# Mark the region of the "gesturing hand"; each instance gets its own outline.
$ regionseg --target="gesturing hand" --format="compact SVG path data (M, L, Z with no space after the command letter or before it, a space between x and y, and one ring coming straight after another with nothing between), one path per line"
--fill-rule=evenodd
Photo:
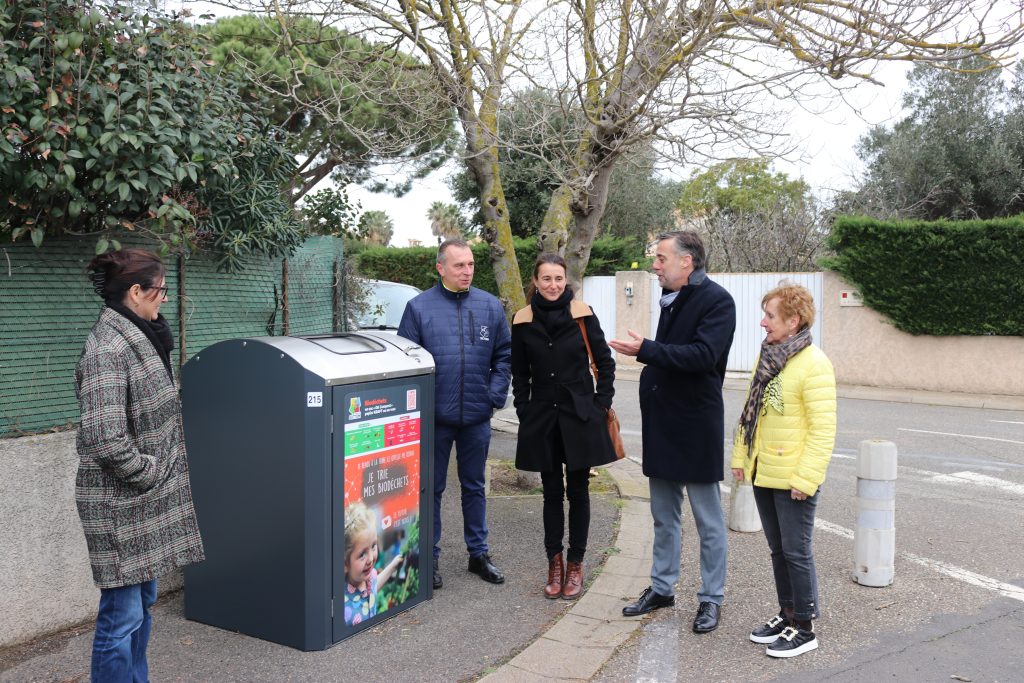
M610 340L608 343L611 348L617 352L625 355L634 357L637 356L645 338L632 330L627 331L632 340Z

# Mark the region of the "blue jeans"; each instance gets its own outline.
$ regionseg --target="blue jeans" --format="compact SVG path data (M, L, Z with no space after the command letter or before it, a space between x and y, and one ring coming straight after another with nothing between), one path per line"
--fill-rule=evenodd
M91 662L91 679L93 683L148 683L148 666L146 655L152 620L149 610L157 598L157 582L155 579L140 584L101 590Z
M700 569L702 582L698 594L698 602L723 603L726 576L727 544L725 518L722 510L719 483L686 483L654 478L649 478L650 504L655 534L651 575L653 591L661 595L674 595L680 571L681 553L681 509L685 491L689 498L700 541Z
M796 620L811 620L817 613L817 580L812 545L815 514L820 491L803 501L792 500L790 489L783 490L760 487L755 485L753 491L766 539L769 545L778 599L780 607L792 609Z
M461 499L464 527L464 538L469 555L474 557L488 552L487 538L485 476L486 462L491 433L490 421L488 420L478 424L460 427L438 424L435 428L434 483L434 540L433 554L435 558L439 556L442 525L441 516L441 501L447 482L447 475L452 445L455 444L458 473L461 489Z

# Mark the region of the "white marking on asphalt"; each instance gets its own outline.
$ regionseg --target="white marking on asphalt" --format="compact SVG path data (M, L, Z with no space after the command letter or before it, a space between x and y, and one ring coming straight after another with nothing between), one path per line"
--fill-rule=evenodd
M902 557L915 563L934 570L962 582L995 592L1009 598L1024 601L1024 588L1002 582L940 561L918 556L910 553L901 553Z
M676 613L667 619L650 623L641 631L640 650L635 679L639 683L661 683L678 680L678 672L677 663L679 658L680 630L680 617Z
M937 483L960 484L965 482L981 486L999 489L1020 495L1024 495L1024 485L1018 484L991 476L969 471L963 471L950 474L938 474L931 479Z
M1005 424L1020 425L1024 425L1024 421L1016 421L994 420L989 420L989 422Z
M854 532L841 526L831 523L821 519L815 519L815 527L846 538L853 539L854 537Z
M959 581L998 593L1009 598L1024 601L1024 588L999 581L941 561L923 557L910 553L903 552L897 554L902 558L919 565L933 570ZM815 519L815 527L848 539L854 539L854 531L838 525L819 519Z
M1024 445L1024 441L1021 441L992 437L954 433L949 433L934 431L905 428L898 428L898 431L947 436L961 438L967 438L992 441L1015 444L1020 445Z

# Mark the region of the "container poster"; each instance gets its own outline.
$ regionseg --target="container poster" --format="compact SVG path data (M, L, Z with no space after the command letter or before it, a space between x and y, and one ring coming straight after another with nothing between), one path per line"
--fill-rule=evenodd
M412 385L362 389L345 395L344 436L344 556L338 564L344 570L344 621L347 626L354 626L396 607L417 596L420 589L420 499L421 423L418 387Z

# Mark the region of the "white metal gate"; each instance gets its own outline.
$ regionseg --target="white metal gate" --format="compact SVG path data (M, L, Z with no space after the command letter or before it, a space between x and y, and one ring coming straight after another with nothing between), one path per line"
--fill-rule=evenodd
M598 319L607 339L614 339L616 327L616 278L612 276L594 276L584 278L583 287L583 300L592 307Z
M812 336L816 344L821 345L821 305L823 293L823 278L820 272L804 273L719 273L709 275L713 280L725 288L734 298L737 310L737 327L728 362L728 370L733 371L751 371L758 355L764 331L759 326L762 317L761 298L768 291L778 285L781 280L788 280L810 289L816 303L818 314L812 329ZM584 278L584 299L594 310L607 337L614 338L616 326L615 305L616 296L614 276L599 276ZM652 275L650 308L652 337L657 327L660 310L661 289L658 285L656 276Z

